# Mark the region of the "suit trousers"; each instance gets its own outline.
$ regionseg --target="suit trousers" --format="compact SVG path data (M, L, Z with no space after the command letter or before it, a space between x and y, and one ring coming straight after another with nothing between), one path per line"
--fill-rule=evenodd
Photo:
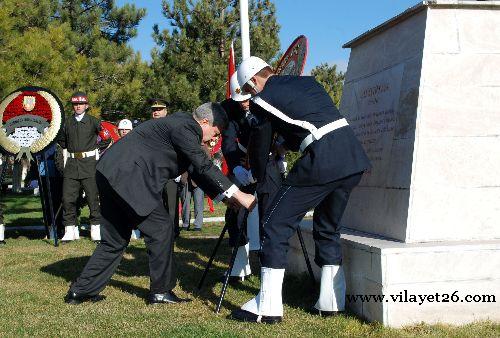
M150 293L163 293L174 288L176 283L176 279L173 260L173 250L174 228L170 217L162 202L158 200L158 206L146 217L138 216L134 211L113 189L104 177L98 173L96 177L101 199L102 220L101 225L101 240L80 275L72 285L70 290L81 294L92 296L99 294L108 283L119 264L130 239L132 229L139 228L144 237L149 261L150 279Z
M77 225L77 201L79 197L81 187L83 187L89 207L90 213L89 220L91 224L100 224L100 210L98 192L95 176L81 179L76 179L64 177L63 180L62 196L63 210L63 222L64 226Z
M162 194L163 201L165 208L167 208L168 212L175 228L178 232L179 218L178 206L179 204L179 184L173 179L168 180L163 189Z
M315 244L315 261L318 266L329 265L341 265L342 257L340 238L340 222L352 190L360 181L363 173L358 173L323 185L307 186L298 186L282 185L270 206L267 210L264 217L261 259L262 266L277 269L286 269L289 240L295 233L300 222L308 211L314 208L313 225L313 237Z

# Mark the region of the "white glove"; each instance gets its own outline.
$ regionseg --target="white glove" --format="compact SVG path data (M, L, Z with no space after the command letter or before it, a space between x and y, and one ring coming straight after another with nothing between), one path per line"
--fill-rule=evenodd
M179 183L181 179L181 175L180 175L173 180L177 183Z
M251 175L251 172L249 176L249 171L242 167L242 166L238 166L233 169L233 173L238 181L244 186L248 185L251 183L252 183L250 179Z
M285 173L287 168L287 163L284 159L280 159L277 161L277 165L279 169L281 174Z

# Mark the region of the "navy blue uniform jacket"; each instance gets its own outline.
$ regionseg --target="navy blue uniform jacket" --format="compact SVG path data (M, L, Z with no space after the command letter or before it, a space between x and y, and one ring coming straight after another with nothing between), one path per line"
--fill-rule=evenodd
M227 128L222 133L222 151L223 155L226 160L230 173L232 174L234 168L240 166L247 167L247 154L239 148L238 143L247 149L250 132L248 124L245 117L245 111L240 107L239 103L231 99L228 99L221 102L221 104L226 112L229 120Z
M370 167L369 161L361 145L350 126L335 130L309 145L290 171L283 184L295 186L307 186L324 184L364 171ZM297 120L308 121L318 128L343 117L333 103L330 97L324 89L313 77L305 76L272 76L268 80L263 91L258 94L262 99L293 119ZM257 138L260 143L270 142L269 125L284 138L286 147L293 151L299 151L299 147L303 139L310 134L308 130L289 124L266 112L259 127L253 129L251 138ZM264 161L263 155L259 155L259 161ZM249 154L254 153L250 149Z
M212 197L227 190L232 184L211 161L201 146L202 138L202 130L199 124L190 114L179 112L163 118L149 120L141 124L107 150L97 164L97 170L105 177L113 188L134 210L138 215L143 216L149 215L162 201L162 191L167 180L174 178L187 170L206 193Z

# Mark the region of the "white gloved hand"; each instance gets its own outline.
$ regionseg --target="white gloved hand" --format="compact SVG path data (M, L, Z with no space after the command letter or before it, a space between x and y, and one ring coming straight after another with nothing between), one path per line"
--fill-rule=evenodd
M249 176L249 171L242 167L242 166L238 166L233 169L233 173L238 181L244 186L249 185L251 182Z
M181 175L180 175L173 180L177 183L179 183L181 179Z
M284 158L283 159L279 159L277 162L277 165L281 174L285 173L287 168L287 163Z

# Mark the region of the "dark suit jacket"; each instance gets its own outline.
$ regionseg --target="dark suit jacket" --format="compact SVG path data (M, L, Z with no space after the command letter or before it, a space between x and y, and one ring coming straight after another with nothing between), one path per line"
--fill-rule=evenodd
M369 161L361 145L355 136L351 127L347 126L336 130L324 136L321 140L313 142L306 150L290 171L284 183L295 186L307 186L323 184L357 173L362 172L370 167ZM264 90L258 94L261 98L293 119L307 121L318 128L343 117L340 113L325 90L313 77L283 76L273 76L267 80ZM301 141L309 134L308 130L287 123L266 112L264 116L260 116L261 123L252 130L251 139L261 144L261 148L271 144L272 131L277 132L285 139L286 148L298 152ZM263 151L253 151L259 147L253 145L249 151L252 166L259 167L254 162L260 162L261 168L265 160Z
M134 210L140 216L147 216L162 201L161 192L167 180L174 178L188 170L200 186L209 196L213 197L229 188L232 184L210 160L201 146L202 138L202 129L190 114L179 112L163 118L149 120L141 124L110 148L97 163L97 170L106 177L109 183L113 188Z

